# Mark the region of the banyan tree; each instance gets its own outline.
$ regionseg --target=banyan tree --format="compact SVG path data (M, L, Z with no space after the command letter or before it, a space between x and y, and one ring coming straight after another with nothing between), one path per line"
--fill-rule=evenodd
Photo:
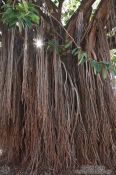
M28 171L28 174L35 175L49 171L55 175L68 170L72 170L84 165L102 165L112 169L116 166L116 105L111 84L109 67L111 62L110 51L116 47L115 27L116 27L116 0L101 0L94 12L92 7L96 0L81 0L79 5L65 22L63 22L64 6L64 0L50 1L52 0L39 0L29 2L25 1L2 1L0 4L0 13L3 14L0 24L1 37L0 58L0 146L3 151L3 155L2 160L13 165L17 165L20 170L24 169ZM9 2L12 7L13 13L16 11L15 7L17 4L24 3L24 8L27 8L27 17L28 15L28 4L34 4L33 12L38 13L38 18L34 15L32 19L32 25L29 20L20 26L20 18L8 15L8 11L10 7L6 6L2 9L3 4L8 4ZM10 25L11 20L15 18L15 22ZM75 1L75 8L77 2ZM35 47L41 45L41 47Z

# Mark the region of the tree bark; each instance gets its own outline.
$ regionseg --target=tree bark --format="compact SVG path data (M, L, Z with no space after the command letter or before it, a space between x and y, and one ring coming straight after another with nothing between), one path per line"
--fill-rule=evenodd
M56 15L57 8L52 1L45 1L50 11L53 10L52 19L49 12L46 16L42 11L40 7L39 12L46 26L41 23L40 27L34 31L25 29L24 38L20 36L17 30L10 31L2 24L2 40L4 47L1 48L0 57L0 70L1 74L0 79L0 139L1 148L5 150L5 160L13 164L17 163L20 168L29 170L28 174L32 174L36 175L50 171L54 175L59 174L68 169L76 169L78 166L96 164L103 165L112 169L116 164L116 114L116 107L110 82L110 79L104 80L101 75L96 76L90 63L87 62L82 65L78 66L78 55L74 57L71 49L67 49L64 55L57 53L59 47L63 49L63 46L67 39L66 34L75 42L76 46L80 45L84 51L89 55L91 59L95 59L98 61L110 61L109 46L106 33L105 26L107 22L109 13L109 0L102 0L93 19L90 21L92 11L91 7L95 0L83 0L79 8L71 18L67 24L66 28L62 26L61 21ZM40 49L33 46L33 38L39 35L44 40L50 40L54 41L52 48L48 48L44 47ZM59 1L59 8L60 13L63 1ZM72 43L72 49L75 47ZM45 27L49 25L49 29Z

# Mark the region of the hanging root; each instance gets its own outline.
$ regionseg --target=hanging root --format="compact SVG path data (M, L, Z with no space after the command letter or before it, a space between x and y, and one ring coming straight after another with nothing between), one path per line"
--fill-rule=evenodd
M55 49L51 54L43 49L36 49L32 44L34 35L32 31L25 30L24 40L22 40L15 30L8 32L3 26L2 42L4 46L0 53L0 115L0 146L5 150L5 160L16 165L20 166L21 170L26 169L28 174L35 175L49 171L55 175L68 169L74 169L81 165L96 164L108 166L109 168L113 168L116 164L116 114L116 107L114 103L113 93L111 87L109 78L106 82L100 77L95 76L90 64L86 63L78 68L76 61L67 54L68 59L63 60L57 53ZM109 48L105 32L102 25L102 21L98 20L97 27L97 34L95 30L96 41L91 41L90 45L94 42L94 48L86 50L91 54L93 49L96 59L104 60L108 61L110 59ZM87 41L90 36L90 32L87 32L86 37ZM43 38L44 36L44 32L40 31Z

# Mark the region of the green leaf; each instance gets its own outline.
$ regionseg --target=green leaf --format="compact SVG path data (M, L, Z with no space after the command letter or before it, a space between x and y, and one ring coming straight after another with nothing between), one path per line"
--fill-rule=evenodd
M110 68L110 63L106 61L102 61L101 63L103 63L103 64L106 68L108 71Z
M113 63L116 63L116 55L113 55L112 60Z
M35 7L34 4L30 3L28 3L28 5L29 11L37 15L38 15L38 11Z
M111 64L111 70L113 75L116 76L116 64Z
M82 52L78 65L83 64L87 61L88 57L87 53L84 52L83 54Z
M116 75L116 70L115 68L112 72L115 77Z
M13 4L8 2L8 3L2 6L3 10L2 20L4 24L8 25L8 27L14 27L18 24L17 23L20 25L18 26L21 33L22 29L26 27L31 28L32 26L32 24L39 24L39 18L37 10L36 10L34 5L33 4L28 2L24 0L21 1L23 2L19 2L18 4L13 5Z
M107 69L103 67L102 72L102 76L104 80L107 78L108 74L108 70Z
M92 60L91 64L92 62L92 66L94 69L94 73L97 74L101 72L102 70L103 64L100 62L95 61L97 60Z
M19 3L15 6L16 10L17 10L21 12L25 12L25 10L22 4L23 3Z
M22 0L23 6L26 13L28 12L28 3L24 0Z
M34 14L30 15L30 17L31 21L37 24L39 24L39 16L38 16Z
M72 50L72 54L75 56L78 55L79 51L79 48L77 47Z
M32 23L30 19L26 18L22 19L25 21L23 22L26 27L31 28L32 27Z
M72 45L72 41L68 42L64 45L65 49L67 49L71 47Z

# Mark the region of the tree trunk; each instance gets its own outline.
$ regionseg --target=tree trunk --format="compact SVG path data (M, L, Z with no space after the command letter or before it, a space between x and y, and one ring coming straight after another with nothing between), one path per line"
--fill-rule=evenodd
M17 164L22 168L28 168L29 172L35 175L47 170L55 174L68 169L74 169L82 165L89 165L93 164L104 165L110 168L116 167L116 108L109 76L106 81L100 76L95 75L90 63L87 62L82 65L78 65L77 59L72 55L70 50L63 56L58 54L55 47L51 52L44 48L38 49L33 46L33 38L39 34L43 40L56 39L60 45L64 44L66 39L70 40L74 39L76 44L82 47L83 50L87 52L90 57L99 60L110 61L109 46L106 34L105 26L109 15L109 0L103 0L100 4L97 10L94 18L90 21L92 0L83 0L81 6L71 18L65 29L60 23L61 13L57 17L55 6L49 0L47 5L50 9L53 7L54 12L51 18L45 14L42 17L42 22L40 27L34 31L25 29L22 37L14 28L10 32L2 25L2 46L0 53L0 70L1 74L0 79L0 121L0 144L5 153L5 160L10 163ZM48 23L48 20L51 20L51 27ZM60 8L61 4L58 11L61 12Z

